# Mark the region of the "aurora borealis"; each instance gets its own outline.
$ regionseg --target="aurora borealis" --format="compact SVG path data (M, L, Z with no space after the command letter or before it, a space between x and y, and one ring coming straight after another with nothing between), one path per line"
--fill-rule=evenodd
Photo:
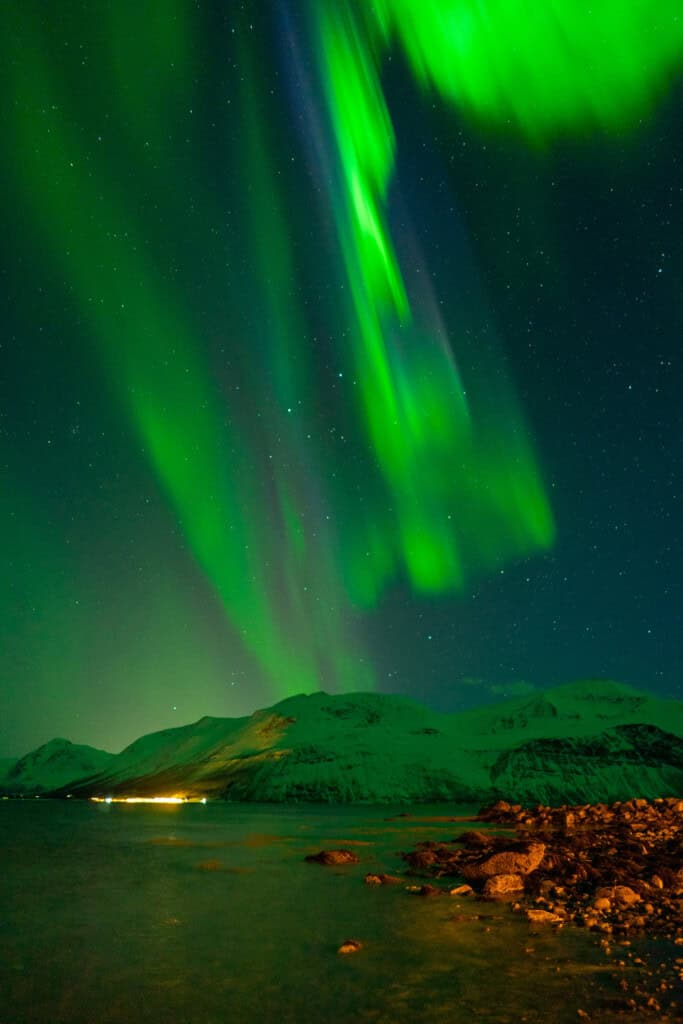
M3 173L7 227L1 501L5 565L0 753L17 754L57 733L114 749L141 732L211 714L241 715L293 693L314 689L400 691L451 709L485 695L596 673L676 693L682 644L673 626L681 565L677 484L683 440L679 407L681 314L681 144L674 127L680 110L683 27L677 4L597 0L583 16L571 0L526 5L522 0L451 0L224 4L215 0L41 4L36 0L3 4Z

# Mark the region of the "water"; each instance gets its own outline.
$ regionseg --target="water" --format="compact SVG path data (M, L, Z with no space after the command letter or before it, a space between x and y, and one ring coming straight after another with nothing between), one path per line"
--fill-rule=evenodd
M269 1022L391 1022L469 1024L474 1020L497 1022L577 1022L577 1008L589 1009L609 997L615 985L608 962L593 936L577 931L531 933L529 925L505 905L451 897L425 899L407 894L402 887L371 887L361 881L367 871L399 872L403 865L396 853L423 838L449 838L468 825L424 820L428 816L471 814L473 808L418 808L418 817L385 822L392 809L296 807L214 804L171 807L133 807L44 800L0 803L0 1021L4 1024L31 1022L98 1024ZM303 862L304 856L325 846L352 845L362 863L336 869ZM346 938L361 939L363 950L346 958L335 951Z

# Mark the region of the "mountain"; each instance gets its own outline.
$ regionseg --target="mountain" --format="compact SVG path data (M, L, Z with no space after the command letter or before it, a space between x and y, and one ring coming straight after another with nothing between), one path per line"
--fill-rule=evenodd
M520 803L538 802L546 804L590 802L609 802L626 798L626 794L647 798L683 794L683 739L654 725L619 725L594 737L538 739L530 741L500 755L491 772L492 783Z
M17 758L0 758L0 791L1 793L5 777L16 763Z
M0 793L12 795L38 794L66 786L73 781L103 771L108 763L114 758L113 754L85 745L76 745L65 739L55 738L19 759L10 763L4 774L0 775Z
M366 693L330 696L324 692L295 696L243 719L204 718L194 724L143 736L77 784L69 781L69 791L78 796L105 795L145 796L182 794L245 801L302 801L396 803L444 801L486 801L502 797L519 802L583 802L672 795L683 793L683 702L661 700L614 682L594 680L571 684L458 714L436 713L405 697Z

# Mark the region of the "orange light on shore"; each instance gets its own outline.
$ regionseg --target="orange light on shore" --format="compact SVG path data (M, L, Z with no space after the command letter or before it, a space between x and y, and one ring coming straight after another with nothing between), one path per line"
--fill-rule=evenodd
M163 804L206 803L206 798L193 798L175 795L173 796L135 797L91 797L90 801L109 804L114 803L137 804Z

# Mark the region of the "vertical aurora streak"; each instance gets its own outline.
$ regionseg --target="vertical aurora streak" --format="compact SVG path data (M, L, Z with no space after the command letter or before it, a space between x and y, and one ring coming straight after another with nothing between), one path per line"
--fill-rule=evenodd
M287 271L287 239L279 222L258 224L253 231L257 252L263 250L262 229L281 256L274 272L263 263L256 279L254 301L265 304L272 333L264 356L276 369L277 409L270 404L268 386L258 378L259 357L249 346L265 339L242 338L247 367L241 382L260 389L259 401L268 412L264 435L222 399L202 357L202 343L181 300L160 281L151 258L147 258L134 212L120 199L106 166L97 166L97 188L83 171L93 160L70 131L58 85L52 81L29 22L16 20L15 30L35 59L16 66L16 141L33 206L58 253L69 238L67 275L88 320L108 373L177 516L191 550L218 594L238 639L252 655L276 694L315 689L324 681L335 688L372 683L367 667L354 654L355 641L343 622L343 599L322 540L323 530L306 533L300 499L305 474L284 403L293 403L296 393L283 352L291 353L302 331L285 296ZM247 147L247 159L261 175L259 201L277 187L264 171L269 156L256 134ZM270 466L265 451L278 446L278 464ZM254 114L252 97L254 82L245 101L247 117ZM57 101L45 108L45 95Z
M675 68L683 51L683 19L674 0L658 6L655 25L650 4L600 0L580 17L575 2L529 5L518 0L426 0L378 0L370 4L332 1L311 6L320 75L339 172L330 190L355 316L355 364L362 386L362 415L396 511L388 557L383 558L381 572L389 577L403 568L416 591L437 592L462 585L466 574L550 546L554 535L552 517L524 422L502 364L488 368L489 379L478 368L463 380L446 338L424 328L421 302L411 301L388 223L388 212L398 156L395 135L381 80L382 67L392 47L401 47L421 88L433 91L474 117L523 134L534 144L560 132L597 124L618 129L646 109Z

